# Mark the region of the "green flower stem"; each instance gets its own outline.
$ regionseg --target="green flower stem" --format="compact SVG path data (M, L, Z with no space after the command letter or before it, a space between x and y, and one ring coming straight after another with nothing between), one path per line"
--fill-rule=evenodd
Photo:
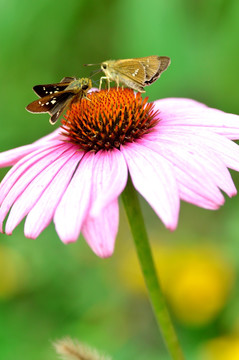
M122 195L124 205L136 247L137 252L146 285L147 286L149 295L156 319L169 352L173 360L183 360L184 357L181 349L167 308L162 290L158 279L147 234L142 213L139 202L138 196L129 176L127 185Z

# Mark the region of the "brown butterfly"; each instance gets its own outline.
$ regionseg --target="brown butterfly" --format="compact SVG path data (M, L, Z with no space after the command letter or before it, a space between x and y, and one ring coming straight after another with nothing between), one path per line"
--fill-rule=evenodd
M171 61L169 57L163 56L155 56L151 56L139 58L118 60L108 60L101 63L101 69L105 74L106 76L101 77L99 89L101 89L102 84L102 80L105 79L108 84L108 89L110 86L110 81L115 81L118 89L120 83L140 92L145 92L144 87L150 85L154 82L160 77L161 73L165 71L170 64ZM97 64L86 64L86 66L91 66Z
M29 112L36 113L49 113L51 116L49 120L52 125L55 124L58 119L67 107L70 107L72 103L82 98L87 98L87 92L91 89L92 85L92 81L87 78L82 78L78 79L74 77L64 77L60 83L41 85L37 85L32 88L41 99L36 100L29 104L26 108Z

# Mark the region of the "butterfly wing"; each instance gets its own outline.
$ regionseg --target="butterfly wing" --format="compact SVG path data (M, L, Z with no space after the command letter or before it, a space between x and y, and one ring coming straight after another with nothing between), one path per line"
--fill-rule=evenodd
M33 87L34 92L40 97L43 97L50 96L55 93L64 91L69 84L70 83L57 83L55 84L37 85Z
M55 105L55 107L49 111L50 117L49 121L51 125L54 125L59 118L62 114L71 101L71 100L73 96L71 94L71 96L66 98L61 101L61 103Z
M149 85L151 84L159 78L161 74L165 71L170 64L170 58L165 56L160 56L162 57L156 56L152 56L145 58L141 58L144 60L140 60L145 69L146 77L145 76L145 81L143 86Z
M41 85L37 85L33 87L34 92L40 97L43 97L54 94L55 93L63 91L67 88L72 81L76 80L76 78L72 77L64 77L61 81L60 83L49 84Z
M67 91L67 92L56 93L52 95L52 94L44 97L40 99L36 100L29 104L26 108L29 112L36 113L49 113L51 117L50 119L50 123L53 124L55 123L65 109L66 107L73 98L76 95L72 93Z
M121 81L124 80L123 82L127 85L140 91L143 91L143 87L150 85L159 78L161 74L165 71L170 64L170 58L165 56L151 56L139 58L121 60L117 60L113 62L111 67L111 62L109 62L109 67L111 71L115 71L115 75L116 73L120 74ZM133 82L137 84L136 87L132 86Z
M43 113L48 112L53 108L55 103L56 103L56 98L55 100L54 95L49 95L34 101L27 105L26 110L33 113Z
M120 74L120 78L127 79L127 78L141 85L144 83L145 79L145 70L143 66L138 60L134 59L127 59L123 60L116 60L114 63L113 68L111 68L111 71L115 73L117 77L117 73Z
M65 77L59 82L62 83L69 83L77 79L76 77Z

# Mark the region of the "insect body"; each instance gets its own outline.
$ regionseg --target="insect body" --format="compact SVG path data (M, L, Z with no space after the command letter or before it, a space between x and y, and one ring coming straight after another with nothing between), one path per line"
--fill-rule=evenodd
M101 63L101 69L105 74L105 76L101 77L99 89L101 89L102 84L102 80L105 79L108 84L108 89L110 86L110 81L115 81L118 88L120 83L140 92L145 92L144 87L150 85L154 82L160 77L161 73L166 70L170 63L170 58L165 56L147 56L149 57L136 58L132 59L114 60L108 60Z
M60 83L41 85L37 85L32 88L41 99L36 100L29 104L26 108L29 112L36 113L49 113L51 116L49 120L52 125L55 124L58 119L67 107L71 106L71 104L79 99L83 98L87 98L87 92L91 89L92 85L92 81L87 78L76 79L75 77L64 77Z

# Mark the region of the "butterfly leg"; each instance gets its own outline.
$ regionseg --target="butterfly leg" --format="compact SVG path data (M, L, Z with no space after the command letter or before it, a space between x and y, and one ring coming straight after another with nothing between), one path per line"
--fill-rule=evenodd
M106 78L108 85L108 92L110 89L110 81L109 77L106 77Z
M118 92L119 84L119 77L117 76L115 81L117 86L117 90Z
M102 80L105 79L107 81L108 85L108 91L110 88L110 81L108 77L101 77L100 79L99 92L101 90L102 84Z

